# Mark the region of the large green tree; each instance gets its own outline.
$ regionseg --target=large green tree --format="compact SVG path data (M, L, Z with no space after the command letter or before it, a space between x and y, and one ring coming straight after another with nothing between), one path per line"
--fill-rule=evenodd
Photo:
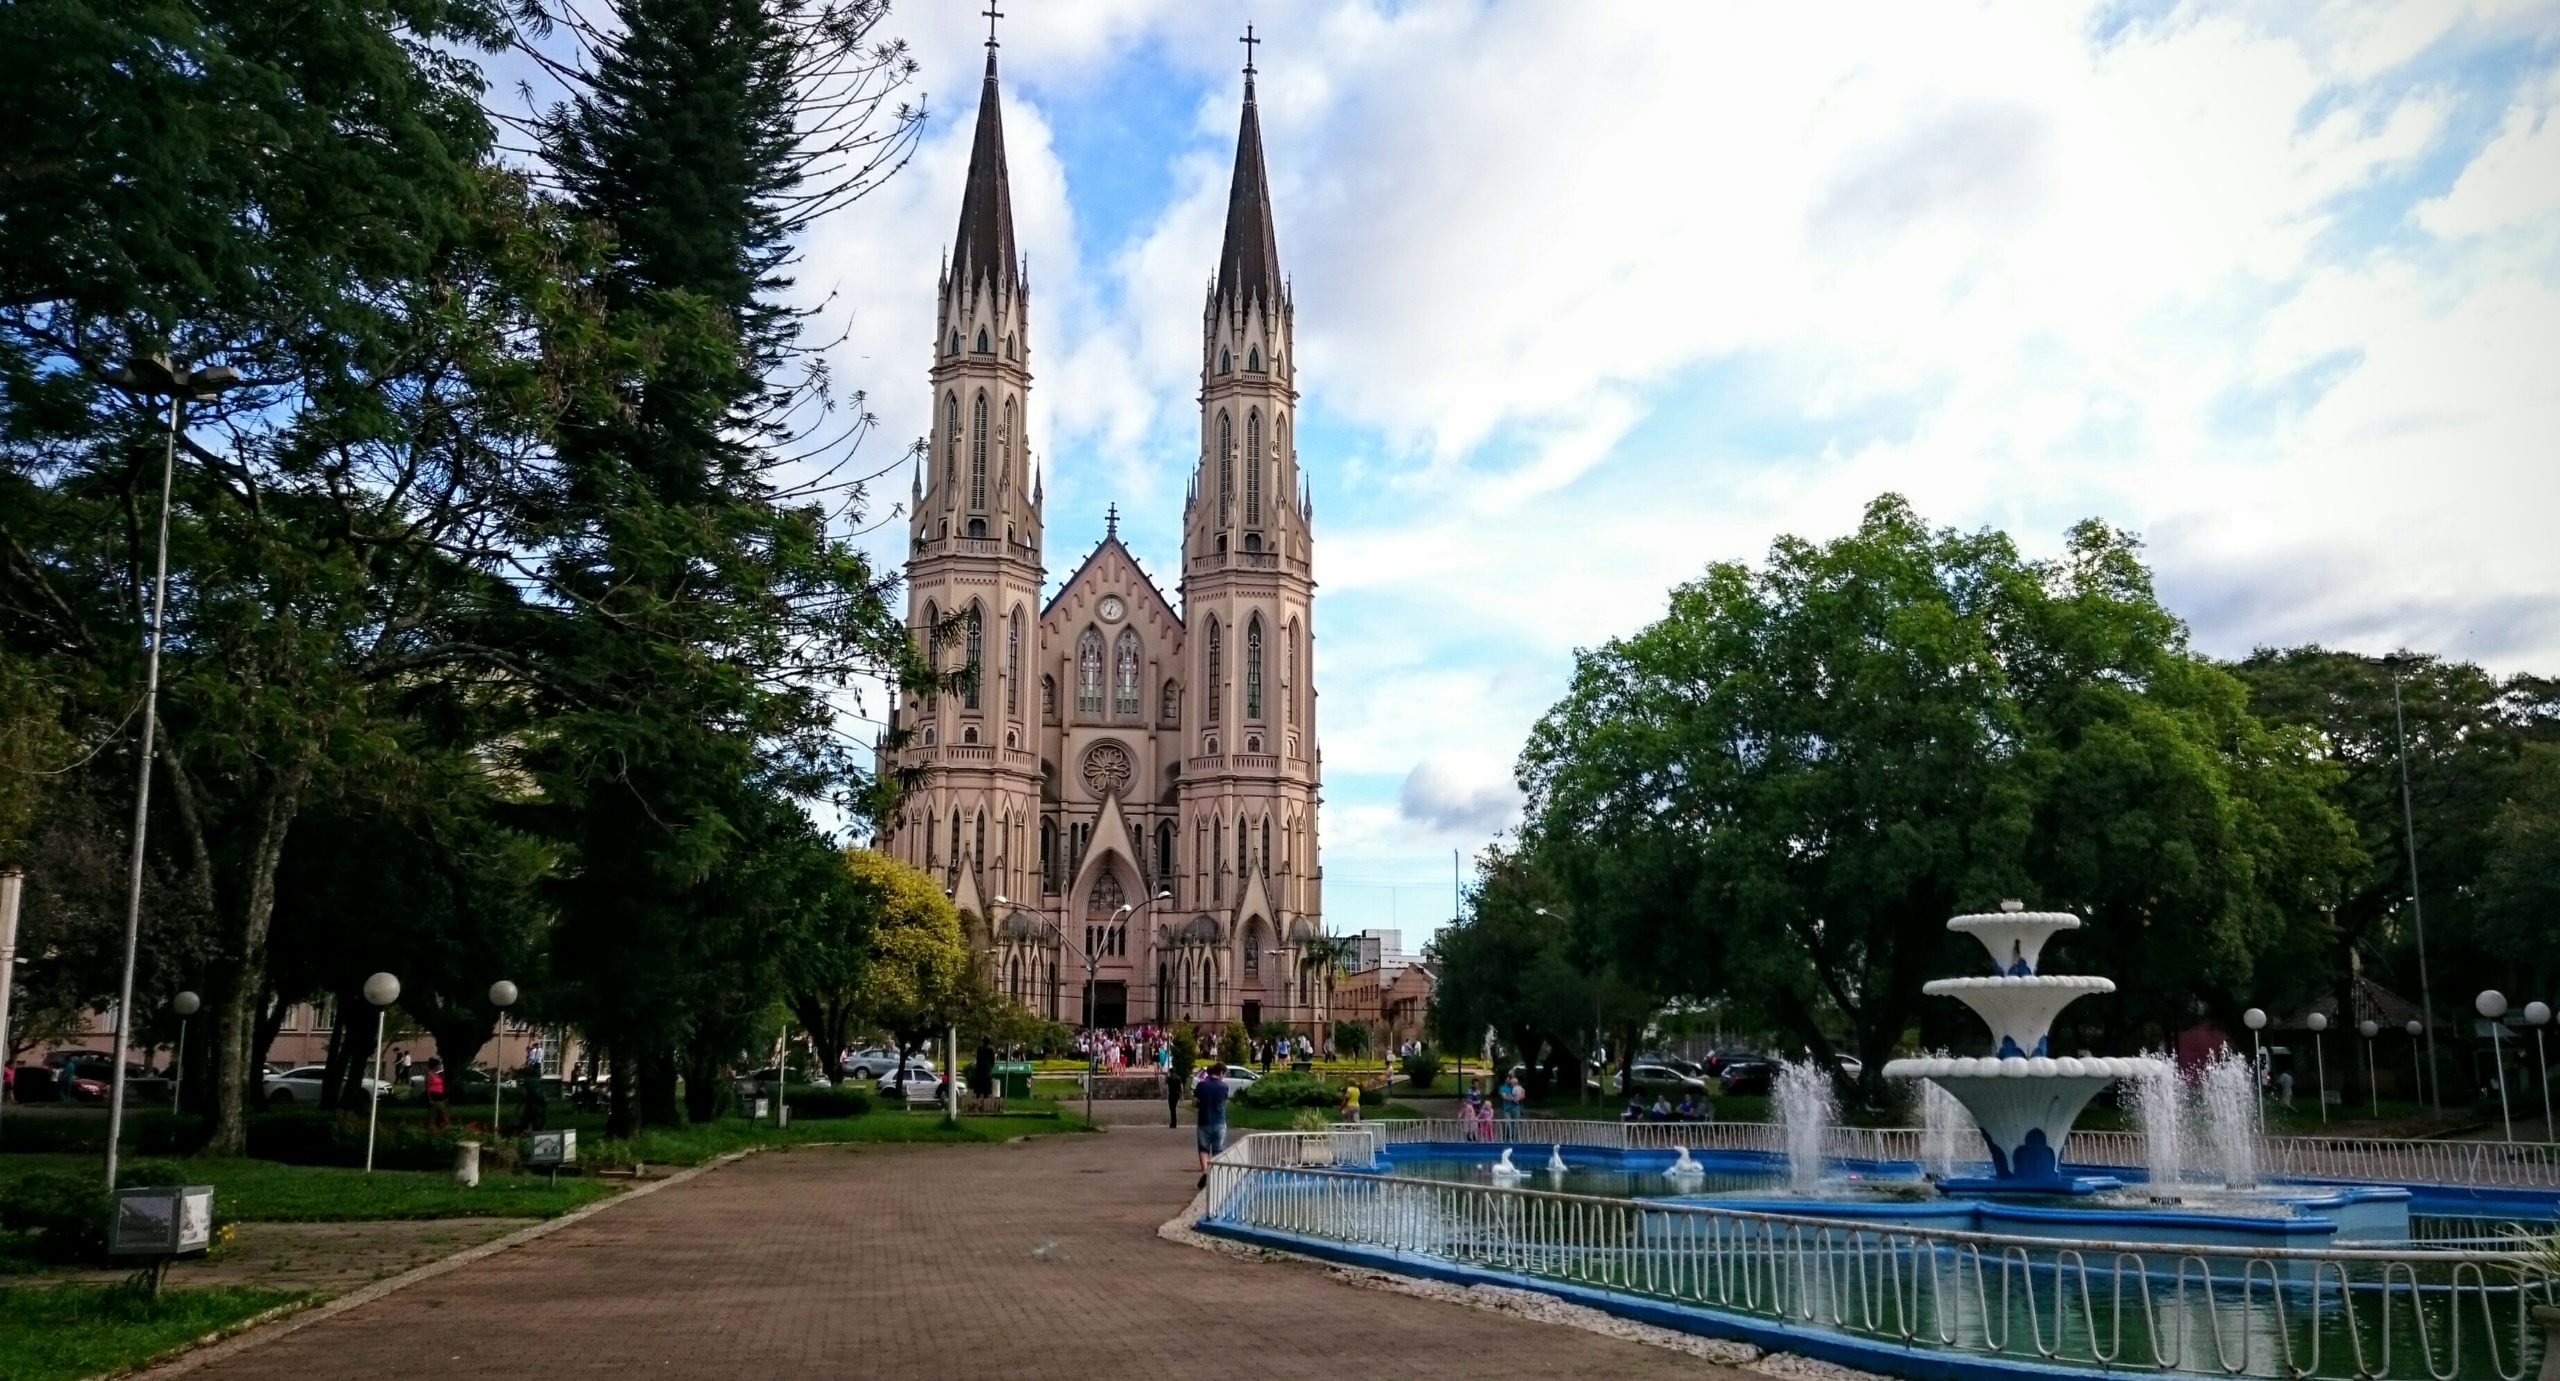
M2059 559L2028 561L2000 533L1931 529L1897 496L1873 503L1855 532L1825 545L1782 537L1760 569L1722 563L1676 591L1663 621L1579 656L1570 694L1537 725L1521 760L1529 852L1558 858L1575 912L1605 921L1611 960L1656 976L1669 997L1729 997L1786 1031L1819 1058L1855 1053L1878 1100L1881 1065L1923 1017L1922 982L1979 966L1943 928L1948 916L2014 897L2091 916L2096 944L2057 949L2055 963L2091 969L2147 952L2123 1002L2098 1014L2119 1039L2179 1016L2189 993L2225 1007L2287 977L2268 957L2325 941L2319 903L2356 859L2352 834L2318 795L2326 774L2304 742L2251 720L2233 680L2188 651L2182 625L2156 602L2132 539L2097 522L2078 526ZM1668 880L1675 892L1631 914L1606 881L1640 885L1645 874Z

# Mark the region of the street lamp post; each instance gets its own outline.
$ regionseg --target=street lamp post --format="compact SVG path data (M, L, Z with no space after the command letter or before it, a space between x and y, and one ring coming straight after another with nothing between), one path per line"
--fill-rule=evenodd
M510 981L501 980L492 984L488 992L489 1001L499 1012L495 1030L496 1050L493 1072L493 1113L491 1131L493 1139L501 1135L503 1111L503 1081L506 1065L504 1050L504 1029L507 1011L518 1000L518 987Z
M167 551L176 445L187 401L208 401L241 382L236 372L220 365L196 371L163 355L133 361L114 376L113 383L134 394L170 398L170 422L164 453L138 764L138 779L128 881L128 912L117 1004L116 1037L105 1160L105 1180L110 1193L115 1188L127 1082L127 1056L132 1036L131 1008L137 955L151 767L156 749L156 707L167 580Z
M2551 1103L2548 1057L2544 1042L2544 1029L2552 1020L2552 1008L2539 1000L2527 1003L2523 1013L2526 1023L2533 1028L2536 1042L2537 1078L2544 1106L2547 1142L2555 1140L2553 1111Z
M2378 1075L2376 1052L2380 1027L2378 1021L2366 1019L2358 1023L2358 1032L2365 1039L2368 1059L2368 1084L2371 1116L2378 1122L2379 1116Z
M2428 1028L2418 1019L2410 1019L2403 1028L2412 1040L2413 1084L2416 1100L2423 1104L2427 1101L2427 1089L2421 1051L2420 1037Z
M1027 940L1034 929L1045 929L1055 936L1061 946L1075 951L1087 967L1083 988L1083 1031L1088 1060L1085 1082L1085 1121L1091 1127L1094 1084L1098 1074L1099 1047L1093 1036L1093 1014L1100 936L1094 944L1079 945L1070 939L1061 921L1030 910L1017 909L1006 919L1007 939L1016 941ZM1170 890L1161 890L1135 907L1123 902L1114 918L1133 917L1136 911L1172 897ZM992 899L997 906L1011 905L1007 897L1000 893ZM1019 928L1014 923L1027 917Z
M2316 1094L2322 1125L2327 1124L2326 1105L2325 1052L2324 1033L2328 1023L2325 1013L2313 1012L2307 1017L2307 1024L2315 1039L2315 1055L2318 1084Z
M2443 1109L2442 1070L2435 1048L2432 996L2421 897L2401 687L2401 668L2407 659L2394 653L2379 660L2391 670L2398 767L2404 818L2404 836L2410 876L2410 898L2417 943L2427 1068L2434 1070L2434 1103L2440 1113Z
M2512 1120L2505 1077L2501 1036L2508 1004L2503 994L2495 990L2484 990L2475 998L2475 1010L2489 1022L2493 1048L2493 1069L2497 1084L2506 1141L2513 1142Z
M16 868L0 869L0 1067L9 1064L11 1056L9 1037L9 1017L16 967L16 938L24 874ZM0 1104L7 1101L6 1089L0 1089Z
M2266 1109L2266 1070L2261 1033L2269 1021L2264 1009L2253 1007L2244 1011L2243 1022L2252 1033L2253 1051L2253 1078L2258 1085L2259 1136L2265 1137Z
M181 991L172 998L171 1007L180 1019L172 1091L172 1114L182 1111L182 1100L186 1039L189 1020L200 1009L201 1001L198 995L191 991Z
M381 1063L388 1006L397 1000L400 992L399 979L387 972L378 972L367 979L362 988L365 999L377 1008L377 1038L371 1066L365 1169L369 1175L373 1167L381 1083Z

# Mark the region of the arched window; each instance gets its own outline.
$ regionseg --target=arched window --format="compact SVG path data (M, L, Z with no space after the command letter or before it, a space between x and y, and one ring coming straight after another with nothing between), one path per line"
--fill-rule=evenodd
M1263 946L1258 943L1261 938L1258 924L1248 930L1243 952L1242 975L1247 980L1258 978L1260 971L1260 956Z
M929 722L924 725L922 733L922 740L923 746L930 747L936 746L937 740L937 729L935 724Z
M1042 695L1042 712L1045 717L1054 718L1057 714L1057 706L1056 683L1054 677L1045 674L1041 679Z
M1257 345L1249 348L1247 367L1248 372L1262 372L1262 361Z
M1141 700L1139 675L1141 660L1140 639L1134 629L1124 629L1118 638L1115 651L1114 714L1123 717L1134 717L1139 713Z
M944 484L946 493L958 485L958 462L961 431L959 408L956 394L946 395L945 422L946 435ZM958 346L955 335L954 350Z
M965 634L965 651L963 704L965 709L976 710L980 704L980 684L982 680L982 619L980 606L973 604L968 613Z
M1006 341L1005 354L1008 359L1017 358L1017 340L1015 336L1009 333Z
M1213 614L1208 625L1206 645L1206 722L1213 725L1219 722L1222 681L1222 637L1219 623Z
M979 729L974 725L963 726L961 742L965 745L977 745L980 741Z
M1223 410L1219 415L1217 426L1217 446L1219 523L1222 528L1229 522L1234 488L1234 440L1231 419Z
M982 866L986 858L986 813L982 811L975 816L973 823L973 851L971 856L973 863Z
M1263 876L1267 879L1271 871L1272 823L1267 813L1261 820L1260 869Z
M1262 520L1262 474L1263 470L1262 421L1259 409L1248 412L1246 437L1247 443L1244 457L1245 479L1245 521L1248 526L1258 526Z
M1161 698L1160 717L1165 721L1170 722L1178 719L1179 711L1179 694L1176 682L1169 680L1163 686Z
M1000 493L1011 493L1011 460L1016 421L1016 411L1014 399L1007 398L1004 405L1003 426L998 436L999 452L999 464L998 487Z
M975 349L975 353L985 354L991 352L991 343L988 331L982 326L977 333Z
M1078 641L1077 703L1079 715L1100 715L1103 707L1103 641L1097 630L1088 627Z
M960 860L962 817L956 806L950 817L949 845L946 863L956 868Z
M1286 654L1285 681L1282 690L1286 723L1293 725L1297 722L1300 680L1299 671L1299 623L1293 619L1286 634Z
M1168 886L1176 871L1176 831L1172 822L1164 821L1159 823L1156 833L1156 880L1159 888Z
M1213 872L1213 900L1223 900L1225 870L1223 862L1225 831L1225 821L1221 818L1213 822L1212 859L1216 866Z
M982 392L975 396L972 411L969 502L972 509L984 509L986 505L988 446L988 405L986 395Z
M957 355L961 347L961 339L958 331L954 330L951 334L947 346L946 355Z
M1024 628L1023 612L1017 608L1010 617L1007 634L1006 678L1006 712L1008 716L1018 716L1020 699L1021 651Z
M1218 358L1217 373L1223 375L1230 373L1232 368L1230 353L1225 347L1221 347Z
M1248 719L1260 720L1263 716L1263 663L1262 659L1263 643L1262 627L1257 616L1249 622L1246 638L1244 675L1245 679L1245 713Z
M1240 881L1250 873L1250 841L1246 823L1240 812L1236 827L1236 871Z
M1058 890L1057 873L1057 830L1054 820L1042 818L1039 833L1039 871L1044 892L1053 893Z

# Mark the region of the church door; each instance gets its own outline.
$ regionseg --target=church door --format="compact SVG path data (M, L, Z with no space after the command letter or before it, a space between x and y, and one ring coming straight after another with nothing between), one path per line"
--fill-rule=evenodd
M1127 985L1123 982L1105 981L1096 984L1094 994L1094 1022L1097 1027L1109 1029L1128 1025Z
M1242 1003L1242 1023L1250 1031L1258 1031L1261 1024L1261 1003L1255 1000L1248 1000Z

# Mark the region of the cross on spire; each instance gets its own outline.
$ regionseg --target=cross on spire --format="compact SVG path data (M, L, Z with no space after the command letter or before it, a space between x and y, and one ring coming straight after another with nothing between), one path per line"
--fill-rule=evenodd
M1116 538L1117 534L1118 514L1116 502L1107 506L1106 520L1108 538Z
M991 52L999 46L996 34L996 21L1003 16L1002 12L994 7L993 0L990 0L990 8L980 13L989 19L989 36L985 45Z
M1256 68L1254 64L1254 48L1261 41L1254 37L1252 24L1248 24L1246 32L1238 41L1247 47L1247 60L1243 71L1246 76L1250 77L1256 74Z

